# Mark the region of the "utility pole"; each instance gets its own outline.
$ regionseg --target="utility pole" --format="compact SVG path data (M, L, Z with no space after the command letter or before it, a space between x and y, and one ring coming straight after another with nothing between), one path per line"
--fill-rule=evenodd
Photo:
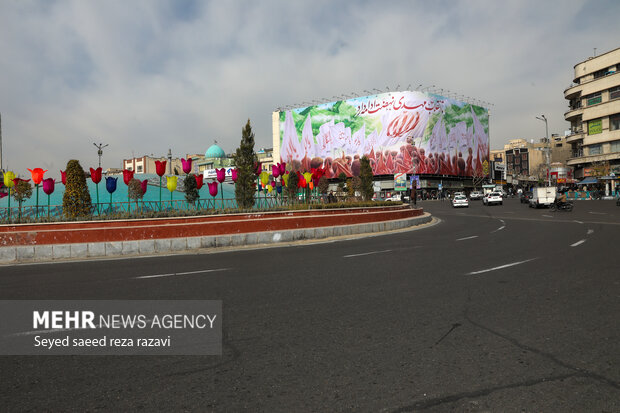
M103 153L103 148L104 148L110 145L106 144L105 145L101 143L97 144L93 143L94 146L98 149L97 154L98 152L99 163L98 161L98 166L101 167L101 160Z
M545 150L545 154L547 170L547 186L551 186L550 183L550 145L548 131L548 121L545 115L544 114L539 117L536 117L536 119L540 120L545 122L546 132Z

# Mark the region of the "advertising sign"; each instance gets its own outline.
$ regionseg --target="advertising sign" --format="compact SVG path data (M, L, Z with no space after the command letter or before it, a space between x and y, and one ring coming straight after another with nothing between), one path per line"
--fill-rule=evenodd
M602 133L602 120L600 119L596 119L598 120L593 120L588 122L588 135L591 135L598 134Z
M205 179L215 179L217 176L216 169L207 169L203 171L204 180ZM232 177L232 173L233 167L227 167L225 173L226 179L231 181Z
M374 175L389 175L397 173L472 176L476 170L481 172L483 163L489 159L488 110L482 107L433 94L405 91L379 94L295 109L279 112L279 123L275 122L274 147L279 147L280 158L295 170L307 170L324 167L328 178L336 177L341 173L358 176L360 172L360 160L364 155L369 158Z
M394 190L397 191L406 191L407 189L407 178L406 173L396 173L398 174L394 174Z
M415 188L417 189L421 189L420 181L420 177L417 175L412 175L410 178L410 186L413 190L415 184Z

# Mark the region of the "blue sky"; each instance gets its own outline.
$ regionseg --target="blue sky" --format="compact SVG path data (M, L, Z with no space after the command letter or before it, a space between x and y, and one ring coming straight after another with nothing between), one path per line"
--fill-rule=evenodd
M591 56L596 46L598 54L620 47L620 2L616 1L370 1L346 2L317 0L310 2L272 1L186 1L122 0L28 1L0 0L0 112L2 116L3 157L4 167L26 175L26 168L44 167L57 177L69 159L79 159L83 167L97 166L97 154L92 142L108 143L103 159L103 167L120 167L123 158L146 155L162 156L171 148L174 156L203 152L216 140L228 153L238 146L245 121L251 119L258 148L271 146L271 112L278 107L316 100L332 101L334 96L358 94L365 95L364 91L422 84L491 102L490 134L492 148L499 148L510 138L538 139L544 135L544 124L534 118L542 113L548 117L550 133L561 133L569 127L562 117L568 106L562 92L573 80L573 65Z

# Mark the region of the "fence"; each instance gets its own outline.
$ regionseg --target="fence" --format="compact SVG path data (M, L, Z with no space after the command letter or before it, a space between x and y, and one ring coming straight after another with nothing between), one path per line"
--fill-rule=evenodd
M94 217L116 216L120 214L133 214L137 216L156 212L226 210L238 209L236 199L232 198L215 198L198 199L194 204L183 200L144 201L132 202L92 203L90 214ZM43 221L60 221L63 217L63 205L45 205L33 206L29 205L21 207L17 206L5 207L0 208L0 222ZM262 196L255 198L254 209L260 210L273 208L290 204L289 199L285 197ZM313 196L308 199L298 198L298 202L314 204L324 202L324 196Z

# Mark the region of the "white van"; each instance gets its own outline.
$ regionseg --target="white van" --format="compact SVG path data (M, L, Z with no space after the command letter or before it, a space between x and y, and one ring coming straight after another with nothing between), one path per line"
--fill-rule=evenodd
M557 191L557 187L538 187L532 189L532 196L529 201L529 206L538 208L542 206L549 206L555 202L556 195Z

